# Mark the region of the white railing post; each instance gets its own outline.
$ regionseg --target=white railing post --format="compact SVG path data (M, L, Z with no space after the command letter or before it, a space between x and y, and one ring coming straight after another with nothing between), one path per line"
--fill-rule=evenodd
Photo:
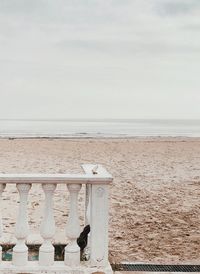
M28 248L25 243L29 230L27 214L27 203L28 193L31 187L31 184L19 183L17 184L16 184L19 194L20 200L19 211L16 225L15 234L15 235L17 239L17 243L13 249L13 264L17 266L25 266L28 260Z
M90 224L91 216L90 218L91 210L91 184L86 184L86 188L85 203L85 226ZM89 260L90 258L90 232L88 235L87 245L84 250L84 255L83 255L86 260Z
M2 194L6 186L6 184L0 184L0 239L2 238L3 232L2 217L2 213L1 215L2 209ZM2 260L2 247L0 244L0 263Z
M86 184L86 188L85 203L85 226L90 224L90 209L91 205L90 207L91 201L91 184Z
M91 203L91 231L90 242L91 248L90 261L92 266L106 266L108 263L108 187L110 186L103 184L96 184L98 185L93 184L92 186Z
M69 191L70 195L70 209L68 222L66 228L66 234L70 241L68 245L65 248L65 264L69 266L78 266L80 263L80 248L77 244L77 239L80 233L80 228L78 212L78 194L81 188L81 184L68 184L67 187Z
M85 226L88 225L92 226L91 225L91 199L92 185L90 184L86 184L85 207ZM86 260L89 260L90 258L90 251L91 253L90 246L91 246L90 241L91 243L90 234L92 233L89 233L88 236L87 246L85 247L84 252L84 256ZM92 169L94 168L94 165L91 169L91 165L83 165L83 168L86 174L93 174ZM95 167L98 167L97 164Z
M94 182L91 186L90 201L90 230L91 228L90 237L90 262L91 266L108 266L108 211L109 205L108 201L109 195L109 183L102 182L104 183L95 183L95 175L104 175L108 174L106 170L100 165L92 165L88 164L82 166L86 174L94 174Z
M51 242L52 239L55 233L55 222L53 212L53 195L56 188L56 184L42 184L42 187L44 191L45 195L44 217L41 224L41 236L43 237L44 241L42 245L39 250L39 263L40 265L49 266L54 264L54 247Z

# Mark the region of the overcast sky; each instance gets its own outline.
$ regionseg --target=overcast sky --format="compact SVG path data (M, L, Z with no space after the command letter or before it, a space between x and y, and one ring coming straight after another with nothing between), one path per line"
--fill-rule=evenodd
M200 0L34 0L0 0L0 118L52 119L83 118L200 118Z

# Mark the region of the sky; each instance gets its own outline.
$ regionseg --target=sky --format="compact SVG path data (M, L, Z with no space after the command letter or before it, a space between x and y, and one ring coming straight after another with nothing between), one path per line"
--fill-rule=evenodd
M154 119L200 119L200 0L8 0L0 0L0 119L107 119Z

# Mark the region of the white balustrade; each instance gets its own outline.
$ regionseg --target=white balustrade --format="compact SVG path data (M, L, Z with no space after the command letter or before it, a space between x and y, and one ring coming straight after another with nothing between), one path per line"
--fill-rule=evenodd
M0 262L0 272L21 273L41 273L42 271L50 273L74 273L73 271L80 273L91 273L97 271L103 272L106 274L111 274L112 270L108 262L108 197L109 185L112 181L112 176L104 169L99 165L83 165L84 174L0 174L0 199L6 184L16 184L19 194L19 210L16 225L15 234L17 242L13 249L13 254L12 263L4 261ZM26 240L29 232L27 208L28 196L29 191L32 185L37 183L41 184L45 195L43 219L41 223L40 232L43 239L43 242L39 250L39 260L34 262L28 262L28 248L26 244ZM53 196L57 184L66 184L69 192L69 204L70 202L69 214L66 227L66 235L70 241L65 248L64 261L58 262L54 260L55 249L52 243L55 232L55 223L53 211ZM80 261L80 248L77 243L77 239L82 229L80 228L78 208L78 195L81 189L83 183L86 185L85 208L85 225L90 225L90 233L87 246L84 251L85 251L86 258L90 258L86 265ZM0 239L2 235L2 222L0 217ZM0 257L2 254L2 250L0 246Z
M16 226L15 233L15 235L17 239L17 243L13 249L13 264L17 266L25 266L28 260L28 248L25 243L29 230L27 212L27 203L28 193L31 187L31 184L26 184L22 183L24 184L18 184L16 185L18 190L20 199L19 210Z
M42 221L41 228L41 236L43 237L44 241L39 251L39 264L41 265L50 266L48 265L53 265L54 261L54 248L51 242L52 239L55 233L55 222L53 214L53 194L56 188L56 184L43 184L42 187L45 193L45 200L44 217Z
M2 206L1 208L2 204L2 194L6 186L5 184L0 184L0 240L1 238L3 233L2 224L2 216L1 212L2 210L1 211ZM0 244L0 263L2 259L2 248Z
M70 241L68 245L65 248L65 264L71 266L75 266L80 264L80 248L77 244L77 239L80 234L80 228L78 212L78 194L81 188L81 184L68 184L67 187L70 193L70 209L68 222L66 228L66 234Z

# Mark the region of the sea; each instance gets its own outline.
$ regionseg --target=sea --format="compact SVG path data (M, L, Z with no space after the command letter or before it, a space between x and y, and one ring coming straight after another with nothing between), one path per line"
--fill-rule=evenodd
M172 119L168 120L154 119L124 119L80 120L79 119L73 120L10 120L0 120L0 138L50 138L48 137L57 138L109 138L120 138L143 137L200 137L200 120L176 120Z

